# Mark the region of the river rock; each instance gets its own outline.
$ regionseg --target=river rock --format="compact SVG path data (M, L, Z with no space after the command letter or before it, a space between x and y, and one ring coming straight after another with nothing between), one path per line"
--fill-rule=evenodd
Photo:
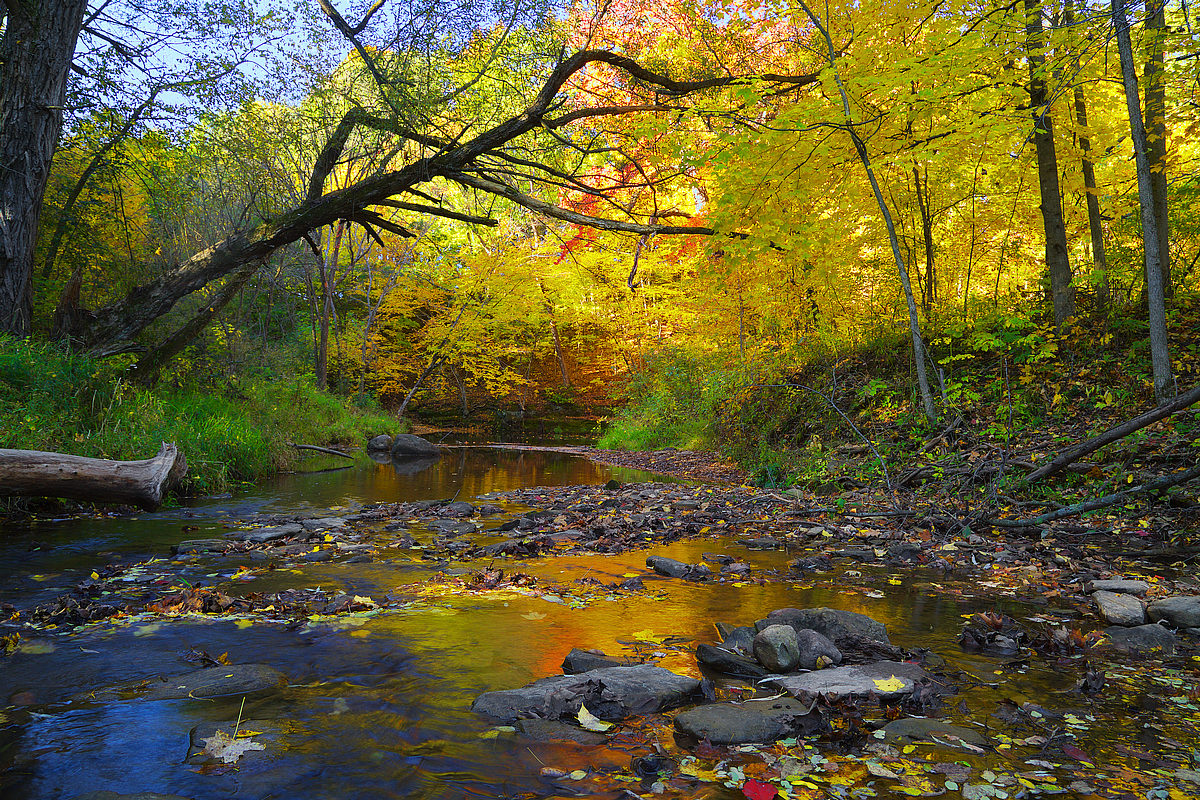
M607 655L599 651L574 648L566 656L562 665L564 674L578 674L605 667L626 666L633 666L641 662L628 658Z
M769 673L757 662L719 646L703 643L697 646L696 650L697 660L701 663L720 673L737 677L750 678L760 678Z
M471 534L478 530L478 526L471 522L463 520L436 520L431 525L445 535L454 536L459 536Z
M443 507L443 513L447 516L460 518L464 518L472 516L476 510L475 506L468 502L462 501L454 501Z
M324 518L306 519L299 522L306 530L313 531L324 531L345 526L346 520L340 517L322 517Z
M699 681L652 665L640 665L625 667L607 667L573 675L553 676L541 679L519 689L494 691L482 694L472 703L472 710L509 722L522 717L535 716L551 719L577 715L580 705L585 704L592 713L601 719L618 720L630 716L652 713L681 704L699 691Z
M388 434L380 434L368 440L367 445L368 452L378 452L389 451L393 445L393 437Z
M736 651L744 656L752 653L753 641L756 634L755 629L748 626L734 626L727 623L716 623L717 630L722 640L722 647Z
M226 536L252 543L260 544L298 535L304 532L304 527L296 522L282 525L231 532Z
M138 792L129 794L119 793L112 791L103 790L89 792L74 796L72 800L191 800L188 798L174 794L166 794L154 792Z
M778 624L767 626L756 635L753 642L753 652L755 657L767 670L777 673L784 673L794 671L800 663L800 651L796 630L789 625Z
M646 565L659 574L668 577L695 580L702 580L711 575L711 569L705 564L688 564L666 557L653 555L646 558Z
M1126 579L1105 579L1088 581L1087 587L1089 592L1105 591L1115 593L1136 595L1140 597L1145 595L1149 589L1149 585L1146 581Z
M1103 591L1097 591L1092 594L1092 598L1097 607L1102 618L1111 625L1118 625L1128 627L1143 625L1146 621L1146 614L1143 602L1134 595Z
M820 730L825 722L819 712L793 698L775 698L766 700L753 700L742 703L720 703L705 705L683 712L675 717L674 726L679 733L697 740L708 740L714 744L725 745L772 742L789 737L807 736Z
M397 434L394 438L390 451L393 459L404 459L426 457L440 457L441 451L436 445L421 437L410 434Z
M607 742L607 737L602 734L588 731L558 720L535 718L517 720L516 725L517 730L525 736L539 742L556 741L568 741L587 746L601 745Z
M840 647L842 638L862 637L890 645L886 626L862 614L824 607L806 609L786 608L772 611L766 619L757 621L754 626L759 630L771 625L780 624L790 625L797 630L808 629L821 633Z
M1156 622L1161 620L1176 628L1193 628L1200 627L1200 596L1174 596L1152 602L1147 610L1150 621Z
M1175 636L1169 629L1157 624L1147 624L1134 627L1113 626L1104 630L1107 639L1106 645L1118 651L1133 653L1161 650L1165 654L1173 654L1177 641Z
M287 676L273 668L263 665L249 664L213 667L169 678L164 682L152 685L143 696L148 699L176 699L209 698L246 694L275 689L287 684Z
M930 718L902 718L888 723L881 729L884 741L890 744L909 744L916 741L933 741L970 751L979 748L987 748L991 744L987 737L977 731Z
M772 685L798 697L804 698L818 694L830 694L842 697L862 697L873 694L883 699L894 699L913 693L916 681L927 677L927 673L917 665L907 662L884 661L872 664L836 667L797 675L777 677L769 680ZM891 682L892 678L898 679L899 683L896 687L880 687L877 681Z
M195 540L186 540L172 547L172 553L176 555L192 555L216 552L221 553L225 552L230 546L230 542L220 539L199 539Z
M800 669L813 670L818 668L821 657L827 658L829 663L836 665L841 664L843 656L841 652L831 640L817 631L809 629L803 629L795 632L800 653L799 664Z

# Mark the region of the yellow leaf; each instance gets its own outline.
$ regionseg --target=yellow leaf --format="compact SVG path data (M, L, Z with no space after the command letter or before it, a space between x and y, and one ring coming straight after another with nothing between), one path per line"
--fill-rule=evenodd
M606 732L614 727L613 723L604 721L598 718L587 709L585 705L581 703L577 718L581 726L585 729L589 731L601 733Z
M875 679L874 682L878 690L885 693L893 693L901 691L906 687L907 683L893 675L886 679Z
M90 576L92 580L98 580L100 577L98 573L99 572L94 571L92 572L91 572Z

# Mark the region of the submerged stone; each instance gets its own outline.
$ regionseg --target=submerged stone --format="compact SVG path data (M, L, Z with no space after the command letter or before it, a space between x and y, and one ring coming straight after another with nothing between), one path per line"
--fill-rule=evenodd
M517 720L516 725L517 730L525 736L539 742L552 741L568 741L583 745L591 746L602 745L607 741L607 737L602 734L588 731L559 720L535 718Z
M932 718L905 718L891 721L882 728L884 740L891 744L906 744L916 741L931 741L968 750L975 748L986 748L990 746L990 740L980 732Z
M824 724L821 714L810 706L792 698L773 698L765 700L753 700L742 703L721 703L705 705L680 713L674 720L675 731L697 740L704 740L723 745L772 742L789 737L805 736L818 732Z
M254 543L265 543L299 535L306 531L302 525L294 523L289 524L232 532L227 535L228 537Z
M208 668L171 678L159 684L151 686L144 696L148 699L170 699L211 698L252 693L277 689L287 684L287 678L282 672L264 665L247 664Z

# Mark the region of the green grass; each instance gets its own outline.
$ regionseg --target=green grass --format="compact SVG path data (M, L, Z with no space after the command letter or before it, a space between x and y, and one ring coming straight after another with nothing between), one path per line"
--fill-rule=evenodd
M289 442L320 444L362 444L370 435L397 431L400 424L372 404L359 402L357 406L316 389L307 379L243 382L231 379L203 385L148 389L127 383L116 366L65 353L51 345L15 341L0 337L0 448L43 450L119 460L149 458L164 441L177 444L187 459L190 470L179 491L190 494L220 491L237 482L250 481L293 465L298 457Z

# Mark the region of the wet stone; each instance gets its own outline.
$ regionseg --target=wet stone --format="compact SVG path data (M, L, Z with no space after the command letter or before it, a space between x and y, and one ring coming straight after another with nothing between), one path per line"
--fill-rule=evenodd
M227 537L254 543L265 543L299 535L305 531L301 524L288 524L249 530L231 532Z
M1119 651L1131 653L1159 651L1169 654L1174 652L1177 641L1175 636L1169 629L1157 624L1147 624L1134 627L1112 626L1104 630L1107 640L1103 644Z
M802 629L796 632L797 643L799 648L799 665L801 669L812 670L817 669L821 659L825 658L829 664L836 665L840 664L843 658L842 653L830 639L816 631L809 629Z
M774 678L770 680L770 684L800 698L820 694L830 694L842 697L862 697L874 694L882 699L898 698L912 693L917 681L927 677L927 673L919 666L906 662L885 661L873 664L837 667L804 674ZM894 688L887 687L895 677L900 684ZM882 688L878 682L886 682Z
M746 626L734 626L727 623L719 622L715 625L722 640L722 644L725 648L735 650L743 654L748 654L752 652L753 642L756 632L754 628Z
M1118 625L1128 627L1143 625L1146 621L1146 614L1142 601L1133 595L1104 591L1095 591L1091 597L1097 607L1102 618L1111 625Z
M308 519L303 520L299 523L307 530L312 531L322 531L342 527L346 525L346 519L339 517L322 517L324 518Z
M1154 622L1163 621L1175 628L1189 628L1200 627L1200 595L1196 596L1178 596L1166 598L1152 602L1147 609L1148 618Z
M1140 597L1145 595L1149 589L1149 585L1146 581L1126 579L1106 579L1088 581L1087 587L1089 592L1095 592L1102 591L1125 594L1135 595Z
M555 741L568 741L587 746L593 746L605 744L608 738L602 734L588 731L558 720L535 718L517 720L516 725L517 730L523 735L538 742Z
M918 741L936 742L963 749L986 748L991 744L987 737L977 731L930 718L905 718L891 721L881 729L884 741L890 744L907 744Z
M737 543L746 547L752 550L772 550L782 548L782 543L779 539L771 537L759 537L761 538L743 539L737 540Z
M186 540L172 547L173 555L195 555L207 553L224 553L230 546L229 542L221 539L199 539L195 540Z
M784 673L793 671L800 664L800 653L796 630L790 626L781 624L766 627L755 636L753 643L753 652L756 660L771 672Z
M600 668L620 666L632 666L640 663L635 660L627 658L607 655L599 651L573 648L566 656L562 665L564 674L577 674Z
M536 681L522 688L489 692L480 695L472 705L472 710L508 722L527 716L536 716L551 719L576 715L582 703L600 719L617 720L630 716L652 713L681 704L694 695L699 689L699 681L652 665L601 668L574 675L553 676Z
M397 434L394 438L390 451L393 458L397 459L440 456L441 452L437 446L427 440L413 434Z
M446 505L442 511L448 516L464 518L472 516L476 511L475 506L468 502L462 501L456 501Z
M659 574L667 577L697 580L701 580L711 575L711 571L705 564L688 564L662 556L648 556L645 564Z
M858 613L823 607L807 609L784 608L772 611L766 619L755 622L758 630L773 624L787 624L798 630L809 629L819 632L841 647L840 639L857 636L884 643L890 643L885 626L869 617Z
M805 704L792 698L775 698L767 700L755 700L742 703L721 703L705 705L680 713L674 720L675 731L696 740L708 740L715 744L723 745L773 742L784 738L810 735L820 730L824 724L821 714Z
M757 662L726 649L709 644L699 644L696 651L697 660L702 664L717 672L737 677L752 678L758 678L767 675L767 671Z

